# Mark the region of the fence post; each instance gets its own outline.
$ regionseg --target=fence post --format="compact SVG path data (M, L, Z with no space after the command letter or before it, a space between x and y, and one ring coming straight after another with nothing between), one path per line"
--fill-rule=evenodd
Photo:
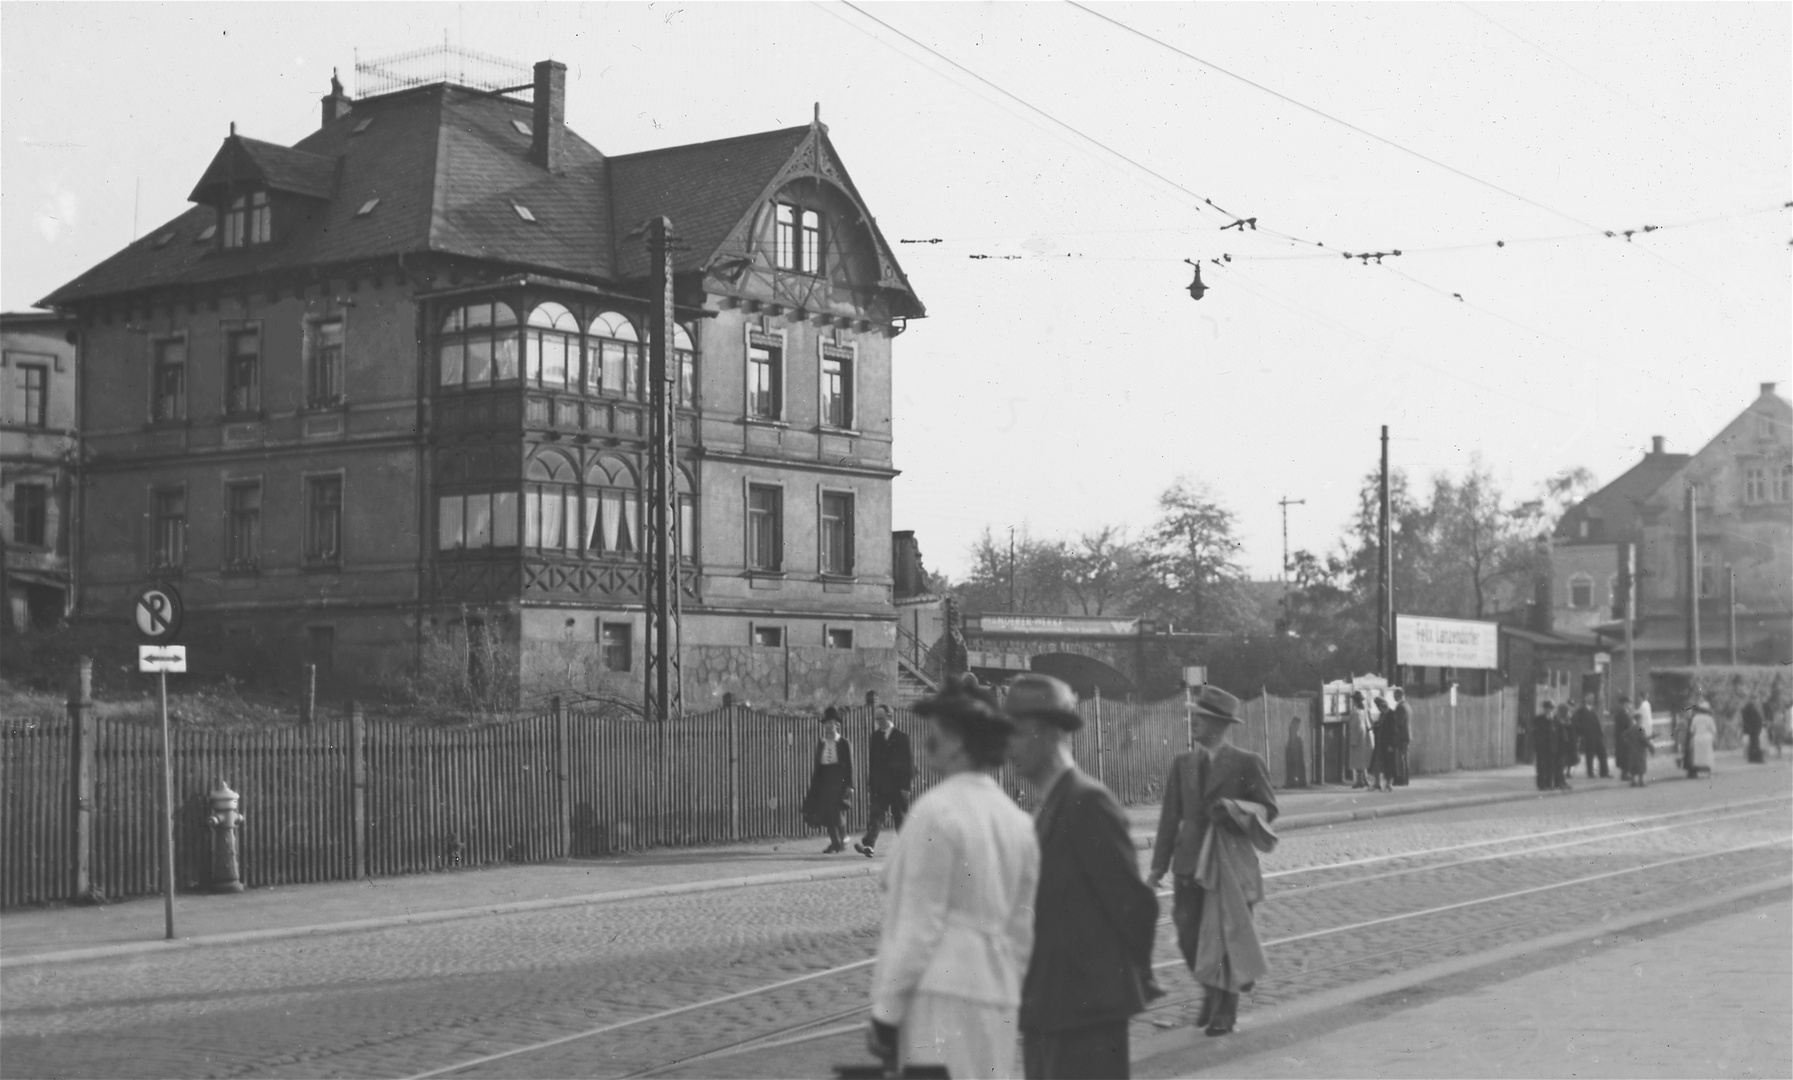
M76 680L67 704L71 725L71 793L73 797L72 864L71 899L78 904L95 900L92 873L92 822L95 757L92 690L92 658L80 657Z
M740 836L741 783L739 761L739 737L735 695L731 692L724 692L722 696L722 713L724 721L728 755L729 825L729 839L738 840Z
M1271 728L1270 714L1267 690L1261 686L1259 698L1263 717L1264 747L1264 759L1267 765L1274 760L1272 756L1270 728Z
M557 694L551 700L554 723L556 783L558 804L559 844L559 858L572 857L572 806L570 784L570 716L563 710L561 699Z
M1447 703L1447 709L1451 771L1456 771L1459 767L1459 762L1457 750L1457 716L1455 687L1452 686Z
M1104 776L1104 752L1102 714L1101 708L1102 700L1099 687L1095 687L1094 692L1094 721L1096 769L1097 778L1099 782L1106 783Z
M316 664L307 663L302 666L302 692L300 706L300 724L308 727L314 722L316 701Z
M365 716L360 702L350 702L350 713L352 808L352 872L355 877L369 877L368 829L366 795L368 776Z

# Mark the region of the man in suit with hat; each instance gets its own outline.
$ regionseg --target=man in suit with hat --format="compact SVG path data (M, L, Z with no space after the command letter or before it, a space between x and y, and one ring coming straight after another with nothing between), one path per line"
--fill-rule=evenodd
M1041 856L1034 925L1034 948L1022 988L1019 1020L1023 1035L1024 1074L1030 1080L1126 1077L1130 1075L1129 1020L1159 994L1150 965L1159 909L1155 892L1142 881L1125 814L1108 788L1076 767L1067 737L1082 726L1073 691L1060 680L1044 675L1023 675L1011 683L1004 708L1018 728L1009 748L1016 769L1042 798L1034 820Z
M1275 845L1268 827L1278 810L1264 760L1229 743L1231 727L1241 722L1239 699L1216 686L1203 686L1192 704L1196 747L1174 759L1167 776L1149 883L1155 889L1168 871L1174 879L1173 920L1180 950L1205 993L1197 1022L1212 1037L1235 1030L1239 992L1249 990L1267 969L1250 913L1263 894L1256 852Z

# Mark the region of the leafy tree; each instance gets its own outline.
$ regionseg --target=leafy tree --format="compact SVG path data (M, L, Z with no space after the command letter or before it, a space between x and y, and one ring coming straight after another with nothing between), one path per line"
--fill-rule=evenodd
M1235 629L1249 621L1249 606L1239 586L1246 578L1237 558L1240 543L1235 536L1235 518L1231 511L1221 505L1204 484L1181 477L1159 497L1160 516L1145 540L1144 570L1149 582L1147 598L1155 613L1188 630L1225 631Z
M1063 545L1065 588L1081 615L1100 616L1120 609L1138 598L1143 579L1143 557L1138 548L1127 540L1125 531L1112 526L1105 526L1097 530L1082 534L1074 545Z

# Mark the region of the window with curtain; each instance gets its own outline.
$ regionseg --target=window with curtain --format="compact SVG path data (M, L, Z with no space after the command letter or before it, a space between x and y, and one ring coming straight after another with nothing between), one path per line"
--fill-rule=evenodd
M821 554L821 573L829 575L846 576L854 573L853 530L853 494L839 492L823 492L821 496L819 537Z
M259 482L230 484L227 495L226 567L230 569L253 569L258 566L260 553L262 488Z
M749 343L748 352L748 416L759 419L776 420L782 418L782 351L778 346L756 340Z
M854 415L852 397L853 385L853 353L849 350L824 345L822 360L822 391L821 414L825 425L846 430L853 426Z
M677 405L688 407L697 407L697 367L696 352L692 337L684 324L675 324L673 332L674 358L678 375L677 382Z
M307 477L305 484L306 511L305 558L307 563L317 565L339 565L341 561L342 517L342 476L337 476Z
M750 485L748 489L748 507L747 552L748 568L755 571L776 572L782 570L782 488L769 485Z
M639 336L633 324L622 314L613 311L600 313L588 327L588 355L586 375L587 392L635 398L640 395L642 352Z
M532 383L556 389L578 388L580 381L579 327L576 319L568 309L558 303L544 303L536 306L529 314L525 338L529 377Z
M226 333L226 373L227 387L226 410L230 413L250 413L259 409L259 373L261 354L261 338L259 326L244 326Z
M514 310L502 301L474 304L455 309L445 319L438 336L439 383L445 388L475 389L519 378L518 359L517 319Z
M345 324L342 316L333 316L312 322L307 360L307 404L311 407L327 407L341 403L343 392L344 334Z
M187 343L184 338L155 341L153 346L154 354L151 413L152 419L160 421L179 420L186 418L186 371Z
M156 538L154 565L157 570L178 570L184 566L187 524L185 488L157 490L154 494Z

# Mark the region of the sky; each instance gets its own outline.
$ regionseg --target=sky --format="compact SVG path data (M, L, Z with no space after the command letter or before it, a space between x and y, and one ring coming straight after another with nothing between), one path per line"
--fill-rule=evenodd
M804 124L818 104L834 144L929 313L894 342L895 528L915 530L929 569L962 577L981 531L1067 538L1112 524L1140 536L1155 518L1157 496L1180 477L1202 484L1237 517L1242 563L1256 578L1277 575L1284 499L1290 548L1335 551L1388 425L1392 463L1418 481L1480 461L1516 502L1568 466L1612 480L1663 435L1670 450L1696 451L1771 381L1793 385L1793 296L1787 201L1793 197L1793 6L1782 4L855 3L459 4L0 4L0 305L19 311L178 212L233 121L246 136L290 144L314 129L333 68L356 94L355 63L447 41L526 64L549 57L568 63L567 123L604 153L619 154ZM1192 301L1188 260L1200 260L1208 293Z

